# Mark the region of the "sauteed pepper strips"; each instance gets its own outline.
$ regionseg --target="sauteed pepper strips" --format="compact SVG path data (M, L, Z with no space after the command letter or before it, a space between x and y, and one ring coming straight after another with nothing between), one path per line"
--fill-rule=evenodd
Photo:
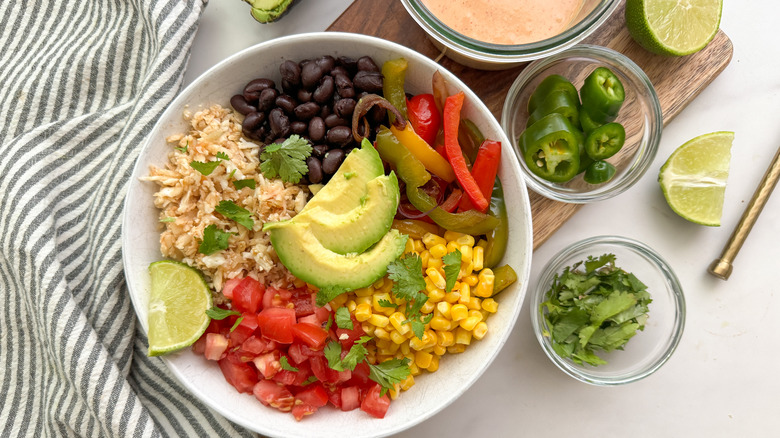
M494 190L494 184L500 163L501 151L501 142L490 140L484 140L480 146L475 160L471 170L471 173L484 196L488 198ZM464 211L474 208L468 197L464 197L460 203L459 210Z
M460 114L465 98L463 91L446 98L443 117L445 150L449 161L453 168L456 177L461 187L476 209L481 212L486 210L488 206L488 202L473 177L468 168L460 146L458 142L458 129L460 122Z
M436 138L441 126L441 115L436 106L433 94L417 94L407 101L407 115L416 133L431 146L434 146Z
M520 136L519 142L527 166L531 172L544 179L553 182L565 182L573 178L579 172L580 160L580 145L583 141L582 133L570 123L568 119L557 113L552 113L529 127Z
M403 58L399 58L387 61L382 65L383 85L383 95L402 115L404 119L407 119L407 113L406 96L404 88L405 74L409 63ZM389 113L390 122L393 123L395 116L393 113Z
M502 259L506 251L508 240L508 218L502 185L499 178L495 178L495 183L492 192L489 214L499 220L498 226L486 234L487 245L484 254L484 266L490 268L495 267Z
M415 132L408 123L405 129L401 130L391 126L390 129L393 134L412 154L416 158L432 173L447 182L451 182L455 180L455 175L451 165L422 138Z

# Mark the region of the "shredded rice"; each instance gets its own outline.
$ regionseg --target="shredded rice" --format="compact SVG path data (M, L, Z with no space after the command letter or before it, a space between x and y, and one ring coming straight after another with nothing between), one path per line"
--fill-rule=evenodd
M215 105L194 114L184 112L192 127L189 133L172 135L166 139L172 146L165 168L150 166L150 176L141 179L157 183L161 187L154 197L155 206L161 209L160 218L165 227L160 238L161 251L164 256L181 261L201 270L214 290L220 292L227 279L249 275L265 284L280 288L289 287L295 279L279 261L267 234L261 230L265 222L288 219L302 210L309 195L305 187L282 182L278 179L267 179L259 172L258 145L241 137L241 121L235 113L219 105ZM229 237L229 247L207 256L198 251L204 229L212 223L225 232L236 233ZM253 229L249 230L216 212L215 207L221 200L229 200L251 212L254 223ZM203 162L216 161L218 152L226 153L230 159L222 161L210 175L204 176L189 164L193 161ZM255 179L256 186L254 190L248 187L236 190L231 181Z

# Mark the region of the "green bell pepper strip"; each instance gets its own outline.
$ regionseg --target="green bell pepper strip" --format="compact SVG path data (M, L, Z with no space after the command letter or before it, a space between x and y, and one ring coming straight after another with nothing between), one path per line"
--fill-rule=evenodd
M544 117L528 128L521 134L518 142L523 152L525 162L530 171L541 178L553 182L566 182L573 178L579 172L581 144L584 140L581 132L571 124L567 118L558 113L553 113Z
M626 134L624 127L618 123L612 122L603 125L595 129L588 134L585 141L585 150L588 156L594 160L604 160L616 154L624 146Z
M612 179L612 178L616 172L616 168L611 164L605 161L596 161L589 166L585 171L584 176L585 181L590 184L601 184L607 182Z
M555 74L547 77L540 83L529 98L528 109L529 114L533 113L546 97L554 92L561 91L569 95L573 101L579 105L579 96L576 87L567 79L560 75Z
M402 114L404 119L408 119L407 112L407 107L405 89L404 90L405 74L409 63L403 58L397 59L389 60L384 63L381 70L383 77L383 96ZM394 122L395 115L392 113L388 113L390 123Z
M499 219L475 210L458 213L450 213L439 207L435 199L423 191L421 187L430 179L430 175L425 168L392 134L388 128L381 126L377 134L376 147L382 160L390 164L395 170L397 175L406 185L406 194L409 201L416 209L422 212L426 212L433 221L444 229L474 235L484 235L499 225Z
M613 121L617 115L625 99L625 91L623 86L619 79L612 71L605 67L598 67L586 78L580 90L580 95L583 107L595 122L602 123Z
M491 297L495 296L517 280L517 275L511 266L507 265L503 265L493 269L494 277L494 284L493 291Z
M485 140L484 136L476 125L471 120L465 119L461 119L458 132L458 140L469 167L475 162L479 147Z
M498 226L486 234L487 245L484 252L484 257L483 266L490 268L496 267L505 254L508 243L508 218L502 185L499 178L496 177L492 193L489 210L490 215L499 219Z
M564 91L554 91L547 96L530 115L526 124L526 128L545 116L554 112L562 114L576 127L580 127L579 116L579 102L573 99L569 94Z

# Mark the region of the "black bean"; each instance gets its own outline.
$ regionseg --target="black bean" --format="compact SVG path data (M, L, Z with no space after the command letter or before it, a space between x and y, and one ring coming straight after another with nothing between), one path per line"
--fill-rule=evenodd
M331 175L335 173L338 169L344 159L345 155L344 151L340 149L333 149L326 153L322 160L322 169L325 174Z
M357 67L359 71L380 72L380 69L371 57L367 56L362 56L357 61Z
M341 74L346 75L344 76L349 76L349 74L347 70L343 67L339 65L338 65L331 70L330 74L331 76L335 76Z
M299 89L297 93L297 98L298 102L303 103L305 103L311 101L312 97L312 92L305 89Z
M275 100L275 105L278 107L283 109L287 115L293 114L294 109L297 104L294 98L288 95L284 94L278 96Z
M271 110L274 106L278 93L275 88L268 88L263 90L260 94L258 101L258 109L261 111L267 111Z
M253 131L260 127L266 119L266 113L256 111L251 113L247 114L242 124L242 127L247 129Z
M320 113L320 117L324 119L325 118L333 113L332 109L330 106L326 105L324 106L322 106Z
M313 89L322 77L324 72L322 68L315 62L309 62L302 66L301 73L301 82L303 87L310 90Z
M323 171L322 164L318 158L311 156L306 159L306 163L308 167L308 172L307 176L310 183L315 184L320 183L323 179Z
M352 81L348 76L341 74L335 74L334 79L338 95L345 98L350 98L355 96L355 92L354 85Z
M359 71L355 76L353 80L353 85L357 88L370 93L377 93L382 91L383 81L382 73L370 71Z
M316 62L322 69L325 74L329 74L336 65L336 61L334 57L329 55L326 55L316 60Z
M334 82L334 78L329 75L323 76L319 85L314 91L312 95L313 100L321 104L328 102L333 96L335 87Z
M338 126L349 126L349 122L346 120L339 117L335 114L331 114L324 118L325 124L328 128L332 128Z
M351 119L354 110L357 102L353 99L344 98L336 102L333 107L335 114L344 119Z
M320 116L315 116L309 121L308 128L308 135L311 140L315 142L322 140L325 137L326 127L324 120Z
M358 70L357 61L352 58L344 56L340 56L337 61L337 65L343 67L350 75L354 75Z
M238 94L231 97L230 103L233 108L238 112L244 115L246 115L257 110L257 108L249 103L242 94Z
M290 132L290 123L289 119L283 112L280 108L273 108L268 116L271 132L276 138L281 137L287 137Z
M267 89L271 89L275 88L275 84L272 80L264 78L259 78L251 81L246 85L243 91L243 95L248 102L252 103L257 101L262 91Z
M319 145L314 145L312 148L312 154L317 157L322 158L327 152L330 149L329 146L322 144L317 144Z
M296 95L300 87L299 85L292 84L288 81L284 79L282 79L281 84L283 93L290 95Z
M351 129L346 126L336 126L327 130L326 139L327 143L334 146L339 147L343 147L347 145L353 138Z
M303 121L307 121L316 116L320 111L320 107L317 103L313 102L308 102L299 105L294 108L295 117L299 120Z
M242 132L243 136L249 139L258 141L261 140L262 136L258 136L255 132L246 128L246 126L242 126Z
M294 87L300 86L301 82L301 69L299 65L295 62L290 60L285 60L280 66L280 73L283 80L287 81L287 85Z
M300 135L304 135L307 133L308 125L306 122L296 120L296 121L291 122L290 126L291 128L291 133L294 134Z

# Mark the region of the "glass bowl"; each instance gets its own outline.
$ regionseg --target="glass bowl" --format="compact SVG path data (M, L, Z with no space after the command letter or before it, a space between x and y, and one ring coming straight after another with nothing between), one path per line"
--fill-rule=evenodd
M425 30L433 44L447 56L460 64L479 69L490 70L506 69L560 52L578 43L591 34L609 18L619 4L619 0L584 0L578 12L565 29L557 35L535 42L523 44L497 44L481 41L467 36L454 30L445 24L426 7L423 0L401 0L401 2L414 20Z
M655 251L644 244L628 238L613 236L597 236L580 241L562 250L547 263L530 295L531 320L536 337L546 354L555 365L571 377L593 385L612 386L634 382L650 375L661 367L673 354L682 336L685 320L685 301L682 289L676 276L670 267ZM652 301L649 305L648 317L644 330L637 332L624 346L622 351L617 349L607 353L599 350L595 353L608 363L599 366L581 365L567 358L563 358L554 351L549 337L544 335L547 325L540 304L546 301L546 295L552 285L554 277L562 273L564 269L591 256L598 257L606 253L614 254L616 258L615 265L633 274L646 285Z
M657 153L663 127L662 112L655 89L646 74L636 64L623 54L604 47L585 45L580 45L531 64L522 71L510 88L502 110L501 124L508 136L529 187L541 195L558 201L572 203L586 203L608 199L626 191L644 175ZM617 154L606 160L616 167L616 173L610 181L596 185L586 183L581 174L566 183L554 183L538 177L529 170L517 142L525 128L529 115L527 108L529 98L541 81L550 75L557 74L564 76L579 90L587 76L596 68L604 66L608 68L618 76L625 90L625 100L615 121L623 125L626 132L625 144Z

